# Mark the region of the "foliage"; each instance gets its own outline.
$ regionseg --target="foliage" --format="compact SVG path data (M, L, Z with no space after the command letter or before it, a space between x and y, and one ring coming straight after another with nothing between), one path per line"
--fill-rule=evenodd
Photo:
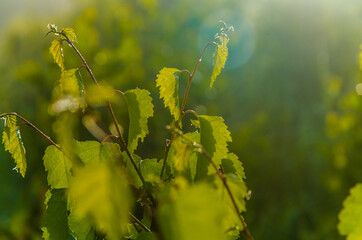
M235 154L229 153L228 144L232 139L222 118L217 116L199 115L193 110L184 111L194 74L206 49L219 38L224 49L216 48L216 64L213 73L211 86L225 63L227 55L226 39L228 39L227 32L233 28L225 26L207 43L193 71L163 68L157 76L156 84L160 89L160 97L164 99L164 106L170 109L173 120L168 127L172 137L167 141L164 159L160 162L155 159L145 159L135 154L139 140L143 141L148 133L148 120L154 113L150 91L138 88L125 91L114 90L108 85L99 84L86 61L75 45L77 38L72 28L64 28L59 31L56 25L48 24L49 33L57 37L51 44L50 52L61 71L61 77L53 94L55 99L51 107L57 123L58 144L27 120L16 113L4 113L0 115L6 120L3 138L5 149L10 152L18 165L21 175L25 175L26 165L25 152L16 123L16 117L32 128L52 144L45 150L43 160L49 187L45 198L46 214L41 226L44 239L121 239L228 239L241 233L246 239L253 239L241 214L246 210L244 199L247 195L243 166ZM76 141L72 132L76 126L74 122L75 114L82 114L90 108L107 106L115 128L114 132L97 141ZM93 81L90 88L84 87L80 68L65 69L62 44L64 40L76 52ZM117 102L117 98L113 97L116 92L122 93L128 106L129 120L128 138L126 142L111 104ZM196 116L200 133L194 132L184 133L182 128L184 117L188 112ZM179 75L187 72L189 81L181 105L178 97ZM106 142L112 140L119 144Z

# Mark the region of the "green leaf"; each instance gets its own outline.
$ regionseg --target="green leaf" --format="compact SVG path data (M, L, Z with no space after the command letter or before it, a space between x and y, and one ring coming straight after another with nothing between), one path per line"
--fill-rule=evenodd
M86 218L81 218L71 211L68 217L68 225L73 237L74 238L78 240L94 240L95 238L95 231L90 220Z
M75 150L76 154L80 157L81 161L87 165L88 164L105 162L115 162L115 158L121 154L119 145L115 143L110 143L106 142L102 144L96 141L76 141L75 144Z
M233 228L243 229L243 226L238 215L231 199L225 187L218 177L215 177L215 184L217 187L217 194L214 198L221 201L223 208L224 215L223 224L223 228L226 230ZM247 194L247 188L245 182L241 179L232 174L224 174L226 183L228 184L229 188L232 193L237 206L240 212L246 211L245 202L245 198Z
M5 150L9 152L15 161L17 171L19 171L23 178L24 177L25 177L27 166L26 155L25 157L26 152L22 141L20 131L18 127L16 125L16 116L12 115L6 115L8 116L4 117L5 122L5 126L2 137L2 141L5 147Z
M174 141L173 144L175 151L175 153L173 157L174 161L175 169L180 172L184 171L188 166L192 151L192 143L187 141L181 137L177 137Z
M148 118L153 116L154 111L153 110L152 98L149 96L150 92L146 90L136 88L136 89L129 90L124 93L124 95L128 105L129 117L129 121L128 148L131 153L135 151L138 145L138 141L140 138L143 143L144 138L149 132L147 124Z
M223 118L216 116L199 115L200 127L200 142L201 144L217 166L221 165L221 160L228 157L228 150L227 143L232 141L230 134L224 122ZM197 172L194 180L199 180L205 177L211 173L215 173L215 168L214 170L209 161L205 156L201 155L198 161L197 166Z
M339 219L338 229L340 234L347 236L347 240L360 240L362 235L362 182L350 189L350 194L343 203L343 208L338 217Z
M150 182L154 182L160 180L160 176L162 167L162 162L158 162L157 159L145 159L140 161L140 170L145 180L146 181Z
M71 182L69 189L69 198L75 214L82 218L88 216L92 218L98 230L108 235L109 239L118 239L127 232L128 213L131 209L131 205L132 201L131 197L124 174L118 167L101 163L99 164L91 164L75 172L75 175Z
M55 63L57 63L62 70L64 69L64 59L62 45L62 40L53 40L49 49L52 56L53 56Z
M78 42L77 39L76 35L73 29L71 28L63 28L62 31L68 38L71 41L76 43Z
M170 110L171 115L173 115L176 122L179 119L180 115L179 103L178 94L178 72L181 70L174 68L162 68L164 69L160 70L159 74L157 75L156 86L160 88L160 98L163 98L164 104L166 108L167 106Z
M213 62L213 69L210 84L210 88L214 86L213 85L217 77L220 73L222 68L224 68L228 55L228 47L227 49L228 38L222 35L218 37L220 41L220 44L218 44L216 50L213 55L214 59Z
M219 226L223 217L222 207L219 201L214 201L216 192L212 187L205 183L203 183L184 188L172 194L171 198L160 199L158 215L157 219L164 236L168 239L177 240L188 240L192 239L203 240L218 240L227 239L223 229Z
M226 174L233 174L241 180L246 178L243 165L242 164L237 155L233 153L228 153L227 157L226 159L222 159L222 169L225 175Z
M56 148L56 147L52 145L47 147L45 154L43 158L45 170L48 172L47 181L48 179L48 184L53 188L57 189L64 188L68 188L69 186L69 179L71 175L70 171L72 164L70 160L65 156L63 152Z
M67 202L64 189L53 189L48 191L46 194L46 199L45 203L46 207L46 215L42 222L41 227L42 232L43 230L43 239L48 240L62 240L71 239L68 228L68 219L67 206Z

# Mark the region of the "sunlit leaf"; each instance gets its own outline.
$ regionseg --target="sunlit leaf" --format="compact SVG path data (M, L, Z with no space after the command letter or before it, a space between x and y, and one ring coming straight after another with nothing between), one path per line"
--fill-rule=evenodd
M45 203L46 207L46 215L43 220L41 225L41 229L43 232L43 239L48 240L59 240L70 239L68 228L68 220L67 205L67 201L64 189L53 189L47 191Z
M129 90L124 93L128 105L129 117L129 124L128 145L128 149L132 154L136 149L138 145L138 141L140 138L143 143L144 138L149 132L147 122L148 122L148 118L153 116L153 109L152 98L149 96L150 92L146 90L136 88L136 89Z
M180 115L179 103L178 94L178 74L179 70L175 68L163 68L159 73L157 76L156 85L160 90L160 98L163 98L164 104L166 108L167 106L170 110L171 115L173 115L175 120L177 121L179 119Z
M84 85L83 80L78 69L74 68L75 69L64 70L61 75L59 82L60 89L61 93L61 97L60 95L59 98L63 99L67 97L69 98L73 98L75 102L79 103L78 104L78 108L80 108L84 111L86 107L86 103L84 95L85 90L84 89ZM71 108L67 108L63 106L63 109L67 110L71 110Z
M78 156L79 156L83 163L88 164L105 162L115 162L115 158L117 157L117 154L119 158L121 154L120 149L118 144L106 142L102 144L96 141L76 141L75 144L75 151Z
M181 138L183 137L178 137L174 140L173 145L175 149L174 160L175 169L180 172L181 172L186 169L189 163L189 160L191 156L192 150L192 143L189 142L183 139Z
M227 157L226 159L222 159L222 169L225 174L233 174L241 180L246 178L245 175L244 168L241 161L239 159L237 155L233 153L228 153Z
M224 67L227 59L228 53L227 42L228 44L228 38L224 36L220 35L222 36L219 36L220 44L217 44L216 50L213 55L214 60L213 61L213 69L210 83L210 87L213 87L213 85L217 77L220 73L221 71Z
M188 240L192 239L203 240L218 240L227 239L223 229L220 227L223 217L222 207L220 202L215 200L216 191L210 186L204 183L184 188L172 195L170 199L161 199L157 218L165 239L180 240Z
M106 234L111 239L118 239L127 232L128 213L131 209L132 199L127 184L128 184L123 172L118 167L105 164L91 164L83 168L78 170L71 182L69 190L69 198L75 214L76 214L80 217L84 217L88 216L92 218L98 230Z
M15 162L17 171L19 171L22 176L25 177L25 175L27 167L27 163L25 155L26 153L21 137L20 131L18 127L16 125L16 117L12 115L8 115L4 118L5 120L5 126L2 137L2 141L5 147L5 150L9 152L14 160Z
M55 63L57 63L62 70L64 69L64 59L62 45L62 40L53 40L49 49L52 56L53 56Z
M221 165L221 160L228 157L228 142L232 141L230 134L224 122L223 118L216 116L199 115L200 127L200 142L201 144L217 166ZM198 161L197 166L197 172L194 180L199 180L211 173L215 173L215 169L213 169L209 161L205 156L201 155Z
M360 240L362 235L362 185L360 182L350 190L350 194L343 203L343 208L338 217L339 219L338 229L340 234L347 236L347 240Z
M71 28L63 28L62 31L68 38L71 41L76 43L78 42L77 39L76 35L73 29Z
M45 154L43 158L45 170L48 172L47 181L48 179L48 184L53 188L57 189L64 188L68 188L69 186L69 179L71 175L70 171L72 164L68 157L64 155L65 154L54 146L52 145L47 147Z

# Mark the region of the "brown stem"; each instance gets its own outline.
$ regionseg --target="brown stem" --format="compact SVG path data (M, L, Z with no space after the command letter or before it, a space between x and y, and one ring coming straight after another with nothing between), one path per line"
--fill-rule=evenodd
M47 140L53 145L61 151L62 151L60 147L53 141L52 141L50 137L45 134L39 129L30 122L23 117L14 112L12 113L5 113L0 115L0 118L5 117L3 116L11 115L15 116L25 122L25 124L29 126L35 130Z
M102 144L108 140L110 138L114 138L118 139L118 137L114 135L108 135L101 141L101 145Z
M129 214L133 220L139 224L146 232L151 232L151 230L146 226L138 219L131 213L129 211Z

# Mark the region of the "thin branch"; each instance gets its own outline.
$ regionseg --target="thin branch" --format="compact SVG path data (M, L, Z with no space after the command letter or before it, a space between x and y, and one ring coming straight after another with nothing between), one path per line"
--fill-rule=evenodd
M53 145L61 151L62 151L60 147L52 140L51 139L50 137L45 134L39 129L34 125L23 117L14 112L12 113L5 113L0 115L0 118L5 117L3 116L11 115L15 116L23 121L24 121L25 124L29 126L35 130L47 140ZM19 124L22 125L24 124Z
M193 110L186 110L185 112L184 110L184 115L189 114L187 113L192 114L194 115L194 116L198 118L198 114Z
M106 104L116 128L118 136L119 141L120 139L120 144L122 147L126 152L132 164L140 178L141 182L145 185L145 181L140 170L137 166L132 156L127 147L127 145L120 130L119 125L111 105L109 101L106 101ZM87 63L85 59L79 51L75 46L72 41L68 38L66 34L62 33L60 33L61 35L65 37L68 43L75 51L82 61L86 69L90 75L92 79L97 86L99 85L91 69ZM149 194L150 200L155 204L155 200L151 194Z
M182 121L182 119L185 114L184 110L186 102L191 85L191 83L193 79L197 69L207 48L211 45L215 37L215 36L211 38L202 51L197 61L193 70L192 74L187 70L182 70L179 72L184 72L188 73L189 78L188 82L183 99L183 100L180 112L181 113L181 117L179 121ZM164 159L163 158L163 163L160 176L161 180L162 180L166 164L167 159L169 152L171 146L175 135L173 132L171 138L168 143L166 143ZM180 123L176 122L176 127L178 127Z
M129 211L129 214L133 220L139 224L146 232L151 232L151 230L146 226L138 219L131 213Z

